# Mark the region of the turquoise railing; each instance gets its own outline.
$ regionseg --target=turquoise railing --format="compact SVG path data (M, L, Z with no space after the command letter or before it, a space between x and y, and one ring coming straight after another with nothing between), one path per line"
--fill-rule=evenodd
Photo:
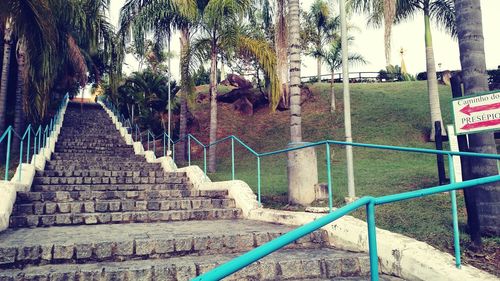
M428 149L422 148L416 148L359 143L327 140L307 144L295 147L270 152L258 153L235 136L229 136L216 141L210 144L205 145L192 135L188 134L183 138L173 142L175 144L187 138L188 150L188 165L191 165L191 140L193 140L199 145L203 147L204 153L204 157L203 161L205 176L207 172L206 150L211 146L219 144L226 141L231 141L231 180L235 179L234 147L235 141L245 148L257 158L257 197L260 206L261 204L261 158L311 147L315 147L324 145L326 149L326 156L328 188L328 197L329 207L331 214L339 214L340 209L333 213L333 203L331 167L330 148L331 145L338 145L397 151L416 153L448 155L450 179L450 184L446 186L435 187L408 193L396 194L377 198L367 197L350 205L343 207L349 213L363 205L366 205L367 211L367 218L369 231L370 253L371 265L376 258L375 218L374 213L375 205L385 204L408 199L425 196L436 193L450 191L452 210L453 232L453 240L456 266L459 268L461 264L457 208L456 201L456 189L460 189L464 183L455 183L454 173L453 157L459 156L476 157L486 158L500 160L500 155L465 152L458 152ZM497 181L500 181L500 175L487 178L470 181L465 182L465 187ZM378 275L374 278L374 274L378 274L378 264L372 266L372 280L378 280ZM264 252L272 253L283 246L274 249L275 246L266 246ZM212 274L220 277L219 273L210 273L207 279L196 279L199 280L220 280L218 279L211 279ZM262 250L258 250L253 254L242 259L245 260ZM296 240L303 236L296 236L295 234L291 236L296 238L290 241ZM287 237L281 242L277 243L278 246L287 241ZM334 218L331 222L339 217L333 216L328 218ZM231 263L230 269L236 264ZM346 214L341 213L340 217ZM418 194L422 194L419 196L414 196ZM314 229L322 227L323 225ZM240 268L231 272L239 270ZM468 185L472 183L476 184Z
M500 181L500 175L493 176L456 183L414 191L379 197L363 197L352 203L338 209L314 221L304 225L277 238L238 257L212 270L193 279L196 281L219 280L232 274L258 260L309 234L360 208L365 205L367 214L368 235L370 266L370 276L372 281L379 281L378 270L378 261L376 235L375 214L375 206L380 205L427 196L444 192L450 192L475 186Z
M60 117L61 111L68 101L68 94L66 94L58 107L54 116L48 122L45 127L39 125L38 129L35 131L32 124L29 123L22 136L16 132L12 126L9 126L1 136L0 139L0 144L5 140L7 141L6 152L4 181L9 180L9 171L12 155L12 142L14 137L18 138L20 143L19 146L19 171L17 181L21 181L22 175L22 165L25 163L30 163L31 138L33 134L33 163L36 163L36 155L50 143L52 134L55 128L61 121ZM23 162L25 146L25 140L26 142L26 157Z
M257 199L261 207L261 158L312 147L325 146L326 152L326 159L328 194L328 201L330 214L320 219L305 225L241 256L195 279L196 280L218 280L233 273L267 255L308 234L365 205L367 213L371 275L372 280L378 280L378 266L375 231L375 206L405 200L421 197L443 192L450 192L452 208L453 234L453 240L456 266L459 268L461 264L457 208L456 203L456 190L493 182L500 181L500 175L456 183L454 175L453 157L461 156L486 158L500 160L500 155L465 152L458 152L418 148L347 142L330 140L308 143L300 146L263 153L259 153L235 136L231 135L206 145L190 134L174 141L164 132L163 137L163 150L165 156L166 142L170 141L174 148L172 156L175 162L175 144L187 140L188 165L191 165L191 140L203 148L203 163L205 176L207 172L207 148L231 140L231 179L235 181L235 141L256 157L257 163ZM337 145L416 153L430 154L447 156L449 164L450 184L409 192L385 196L376 198L372 197L364 197L333 212L333 200L330 149L331 145ZM148 151L149 147L149 134L154 141L154 135L148 131ZM112 105L116 116L119 116L118 110Z

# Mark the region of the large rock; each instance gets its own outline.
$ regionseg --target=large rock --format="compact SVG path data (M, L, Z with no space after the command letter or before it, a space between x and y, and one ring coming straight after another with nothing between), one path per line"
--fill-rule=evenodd
M248 89L253 87L251 82L247 80L241 76L234 74L229 74L225 80L220 83L223 85L228 86L232 86L238 88L244 89Z

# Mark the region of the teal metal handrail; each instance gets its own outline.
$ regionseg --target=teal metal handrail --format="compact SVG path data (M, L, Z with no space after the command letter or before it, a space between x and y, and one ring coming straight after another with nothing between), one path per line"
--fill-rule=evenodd
M9 126L0 139L0 145L6 137L7 139L7 146L5 164L5 171L4 180L7 182L10 164L12 147L11 143L13 138L16 137L20 140L19 151L19 172L17 182L21 181L22 175L22 170L24 151L24 142L27 137L26 154L26 163L30 163L31 136L33 133L33 163L36 163L36 155L44 148L50 144L50 141L55 128L61 121L61 111L68 101L70 95L66 94L57 109L55 114L48 122L45 126L39 125L37 131L34 130L32 124L28 124L22 136L17 133L12 126Z
M457 209L456 202L456 194L455 190L469 187L474 185L500 181L500 176L495 176L458 183L455 182L454 174L453 157L459 156L484 158L500 160L500 155L468 152L458 152L418 148L359 143L328 140L303 144L299 146L269 152L259 153L254 150L234 135L228 136L209 144L205 145L190 133L185 136L174 141L164 132L163 138L164 152L166 143L165 134L174 146L178 142L187 140L188 150L188 165L191 165L191 140L193 140L204 149L204 157L203 161L205 177L207 173L206 149L213 145L217 145L229 140L231 141L232 180L235 179L234 146L235 141L245 148L257 158L257 195L259 206L261 206L261 158L303 149L325 145L326 149L326 156L328 187L329 209L331 214L339 214L339 210L349 210L348 213L358 208L363 205L366 205L370 248L371 272L372 280L378 280L378 264L376 258L375 217L374 213L375 205L383 204L425 196L436 193L450 191L451 198L454 241L455 261L457 267L461 266ZM450 185L429 188L412 192L390 195L377 198L369 197L357 201L334 212L333 209L333 200L331 168L330 145L338 145L407 152L428 154L443 155L448 156L449 163ZM218 280L228 275L213 275L221 278L214 279L198 279L201 280ZM273 250L273 248L268 249L266 255L282 247L281 246ZM335 215L330 222L338 218ZM230 273L235 272L243 267L240 267ZM175 162L175 148L173 158ZM303 236L303 235L294 239L293 241ZM148 151L149 149L149 138L148 140Z
M212 270L193 279L196 281L219 280L232 274L239 270L264 257L305 236L364 206L366 207L367 213L367 221L370 263L370 272L371 280L375 281L379 280L378 271L378 260L376 238L375 213L375 206L406 200L423 197L444 192L452 192L461 189L469 188L474 186L496 182L500 181L500 175L496 175L467 181L413 191L379 197L364 197L359 199L352 203L338 209L314 221L304 225L277 238L242 255Z

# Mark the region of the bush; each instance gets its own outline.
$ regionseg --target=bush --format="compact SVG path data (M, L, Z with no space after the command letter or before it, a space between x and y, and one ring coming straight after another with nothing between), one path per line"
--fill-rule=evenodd
M489 83L500 83L500 68L496 70L491 70L487 71L487 72L489 76Z
M193 75L193 80L196 86L209 84L210 82L210 73L204 69L203 65L200 65L200 67Z
M418 73L416 78L418 81L422 81L427 80L427 72L421 72L419 73Z

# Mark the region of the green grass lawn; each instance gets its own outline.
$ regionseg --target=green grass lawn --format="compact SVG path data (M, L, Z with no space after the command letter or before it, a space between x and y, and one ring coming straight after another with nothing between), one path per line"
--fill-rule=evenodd
M416 82L364 84L352 84L351 89L353 140L358 142L427 148L434 148L434 143L426 141L431 127L426 86L425 82ZM438 185L435 156L419 154L358 148L354 148L354 158L356 193L358 197L367 195L378 196L419 189ZM452 227L450 198L448 194L440 194L434 196L377 207L377 226L427 242L445 251L452 252ZM232 132L257 151L262 152L285 148L289 138L289 111L269 113L265 110L244 118L233 116L238 114L219 109L219 126L233 126ZM309 86L314 94L314 101L304 104L302 115L303 137L305 141L334 140L344 140L342 87L336 84L338 111L334 114L329 113L329 83L318 83ZM286 155L282 154L261 159L263 204L268 207L281 208L286 205L287 182L286 169ZM334 146L332 150L332 165L334 204L337 207L344 205L344 198L347 194L347 189L344 147ZM236 153L236 178L246 181L255 192L257 188L256 158L237 145ZM230 145L226 144L218 147L218 173L208 175L213 181L229 180L231 176ZM451 120L450 108L451 92L449 87L440 85L439 90L444 122L448 124ZM458 205L462 244L468 245L469 241L465 231L466 219L463 197L459 191ZM325 147L317 147L319 182L326 182L326 170ZM469 250L464 246L465 260L499 275L498 264L484 262L480 265L470 258ZM497 249L500 245L498 238L489 238L485 240L486 249ZM202 154L198 153L193 156L193 163L202 166ZM358 211L353 215L364 220L364 211ZM193 132L195 136L206 134L203 132ZM200 110L207 110L207 106L201 106ZM327 205L324 201L315 205Z

